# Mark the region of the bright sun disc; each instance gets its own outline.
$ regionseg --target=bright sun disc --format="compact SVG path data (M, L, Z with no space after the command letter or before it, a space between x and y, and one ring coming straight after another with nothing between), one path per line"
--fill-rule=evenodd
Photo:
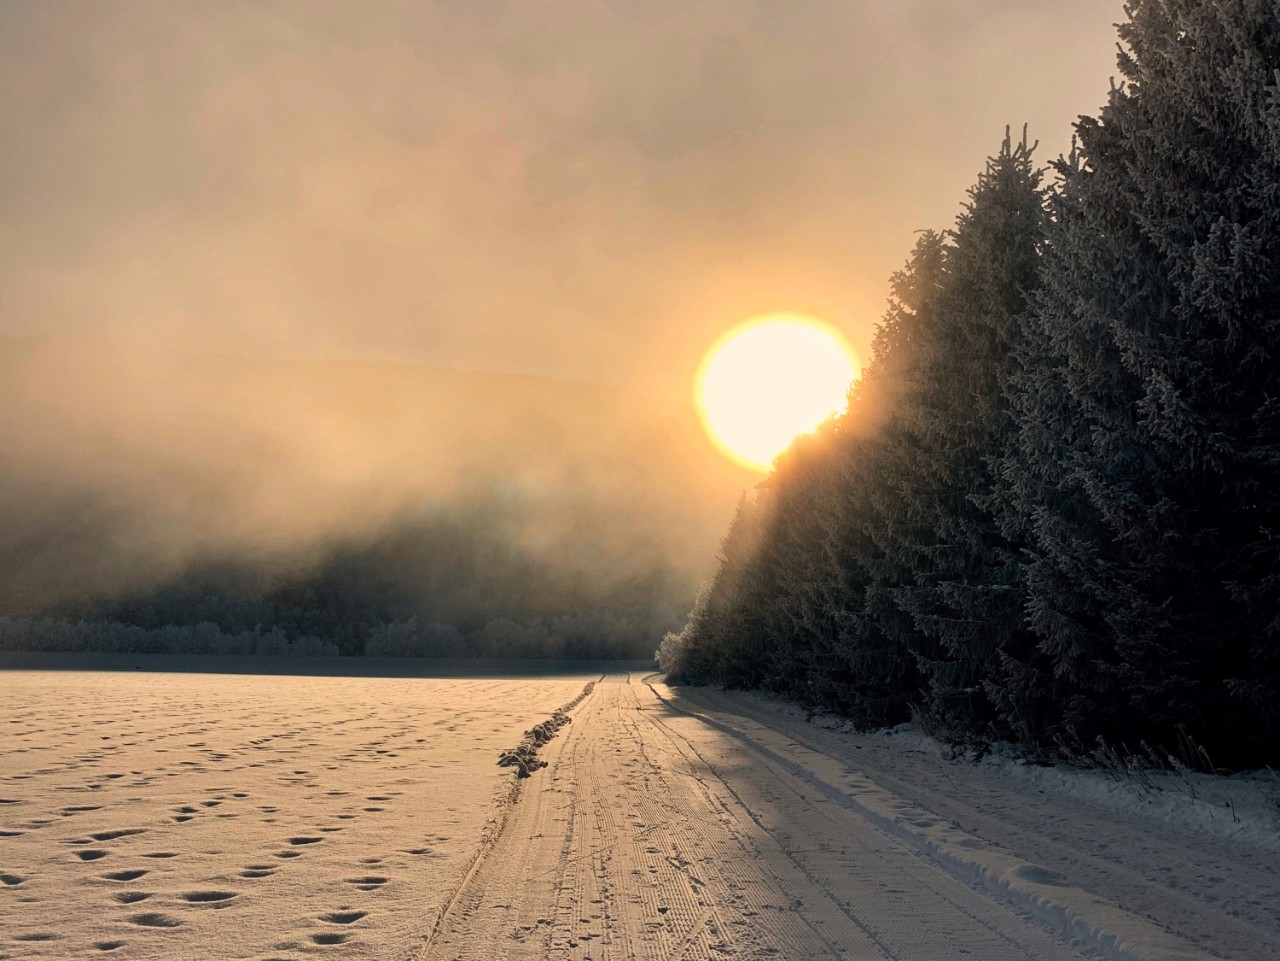
M844 409L848 390L857 373L854 358L842 336L830 326L800 315L773 315L755 319L728 332L707 352L696 380L695 397L706 431L719 448L735 460L754 469L769 470L775 457L788 447L796 436L813 430L833 414Z

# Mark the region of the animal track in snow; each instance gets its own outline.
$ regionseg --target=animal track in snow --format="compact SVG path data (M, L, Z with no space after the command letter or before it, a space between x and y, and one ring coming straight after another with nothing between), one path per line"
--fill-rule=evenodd
M200 942L213 943L217 930L210 924L236 917L236 946L258 961L293 961L327 952L332 955L405 956L399 924L383 924L423 900L444 898L456 859L463 856L484 825L491 799L488 764L474 766L474 784L464 779L454 788L454 772L471 772L472 740L446 734L414 739L445 712L454 718L470 699L491 697L490 686L505 703L530 690L559 704L564 698L548 692L569 682L416 681L384 687L384 681L167 675L165 683L115 673L78 681L73 675L38 680L23 696L39 709L45 732L31 724L8 725L0 714L0 730L11 731L7 750L0 753L24 767L0 786L0 889L16 914L9 940L15 954L56 954L60 945L68 957L201 956ZM407 806L425 825L449 826L460 841L440 845L413 822L394 823ZM11 939L16 932L59 931L55 950L21 947ZM516 726L528 726L523 709L493 726L503 741ZM351 705L388 697L394 709L351 713ZM67 896L84 898L86 911L66 912ZM486 723L457 724L459 731L483 733ZM96 868L78 852L103 852ZM72 827L43 833L38 828L67 823ZM450 869L431 873L420 869L440 864Z
M347 910L331 912L320 916L319 920L332 924L343 925L349 925L366 917L368 912L356 910Z
M178 897L190 904L202 904L221 905L239 896L237 892L233 892L214 890L203 890L182 893Z
M100 876L106 880L121 882L127 882L135 880L149 873L147 870L136 870L127 870L108 873Z
M161 928L173 928L181 926L181 921L163 914L151 912L132 916L126 919L129 923L144 927Z

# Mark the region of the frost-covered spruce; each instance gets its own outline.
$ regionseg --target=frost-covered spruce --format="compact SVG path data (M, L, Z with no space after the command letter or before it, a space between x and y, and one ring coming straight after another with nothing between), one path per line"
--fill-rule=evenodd
M1012 692L1006 710L1053 701L1056 716L1046 717L1040 736L1149 740L1171 748L1179 728L1208 746L1219 762L1275 762L1280 743L1280 664L1280 140L1280 5L1274 0L1135 0L1121 29L1121 78L1098 116L1077 123L1078 151L1062 163L1037 312L1021 358L1018 450L1003 466L1011 508L1004 521L1029 536L1028 608L1044 663L1013 661L1009 668L1025 687Z
M1025 134L1016 144L1006 132L1005 141L982 173L946 247L943 276L930 323L914 329L916 362L898 409L901 508L891 520L891 548L904 572L893 599L912 619L908 639L925 686L919 710L931 729L953 740L984 739L992 734L995 717L989 691L1000 684L1000 652L1021 641L1023 619L1016 542L1006 541L990 513L993 484L991 455L1008 445L1015 431L1006 395L1028 299L1037 287L1044 215L1040 181Z

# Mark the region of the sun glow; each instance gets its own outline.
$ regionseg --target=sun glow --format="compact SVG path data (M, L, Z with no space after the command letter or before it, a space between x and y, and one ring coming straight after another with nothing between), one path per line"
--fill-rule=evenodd
M831 415L843 409L850 386L857 373L856 362L844 338L835 329L804 315L783 314L759 317L727 332L707 351L696 379L695 400L709 437L726 454L743 465L767 471L777 455L787 448L796 436L813 430Z

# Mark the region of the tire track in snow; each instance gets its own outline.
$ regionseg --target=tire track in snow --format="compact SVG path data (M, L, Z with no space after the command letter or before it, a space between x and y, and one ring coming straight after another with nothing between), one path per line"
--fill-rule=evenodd
M935 869L852 813L814 794L805 783L698 720L673 713L643 684L610 678L584 706L566 735L548 745L548 768L521 797L504 829L421 959L506 959L510 961L708 961L732 958L850 958L907 961L968 956L993 961L1068 961L1082 956L995 902Z
M698 720L741 742L765 760L806 783L837 804L857 814L888 837L903 842L927 862L965 883L979 886L1057 932L1064 941L1085 945L1099 956L1118 961L1209 961L1226 956L1208 952L1142 917L1128 913L1080 888L1048 878L1041 881L1042 869L948 825L939 825L930 812L897 798L869 780L852 774L848 780L860 789L836 786L781 751L791 749L810 750L759 721L747 720L744 727L675 705L649 683L658 675L650 675L643 680L655 696L667 703L673 712ZM818 755L824 761L834 760L828 756Z
M868 936L888 958L937 957L936 952L958 951L963 956L1046 958L1063 954L1058 945L1047 945L1042 934L1001 910L993 911L991 902L930 866L914 864L893 847L883 852L868 847L860 852L859 863L836 863L825 878L814 872L814 865L796 849L796 839L865 835L873 827L860 820L851 823L843 809L819 817L821 799L810 799L788 769L775 767L770 758L758 754L753 757L755 776L746 783L757 788L768 778L788 798L767 818L755 814L750 803L724 779L720 781L760 828L777 839L781 853L839 911ZM901 895L897 911L878 903L859 914L851 903L843 903L834 889L854 878L873 890L879 882L900 883L893 878L907 879L917 890L891 889ZM944 930L921 936L909 931L922 916L921 905L931 898L935 911L950 915L950 921L936 916L934 924ZM803 825L788 839L780 828L784 820L798 816ZM703 757L691 740L680 738L715 773L716 765ZM670 725L654 716L650 718L670 733Z
M509 822L512 810L518 804L523 791L523 779L515 779L507 794L500 801L497 814L482 838L465 872L451 894L442 904L429 930L424 936L418 954L419 959L429 957L434 943L454 913L458 910L486 859L501 840ZM580 694L557 711L567 714L588 698L598 681L587 682Z

